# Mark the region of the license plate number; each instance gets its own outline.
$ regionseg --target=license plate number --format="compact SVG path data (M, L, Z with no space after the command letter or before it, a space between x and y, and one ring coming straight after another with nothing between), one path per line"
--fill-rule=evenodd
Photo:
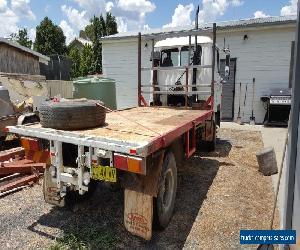
M102 166L98 165L100 166L92 166L92 179L98 180L102 180L112 182L116 182L116 168L107 166Z

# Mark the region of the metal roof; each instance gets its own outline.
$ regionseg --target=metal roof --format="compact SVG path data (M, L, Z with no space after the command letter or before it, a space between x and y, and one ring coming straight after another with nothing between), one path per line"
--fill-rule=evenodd
M217 30L222 31L220 30L233 29L244 28L257 27L261 27L294 23L296 24L297 15L289 15L285 16L278 16L258 18L252 18L236 20L229 21L225 21L217 22ZM173 27L165 28L157 28L153 29L145 30L141 32L143 37L149 37L153 35L167 33L176 33L192 31L194 30L193 24L188 26ZM117 34L101 38L101 40L117 40L134 37L137 37L139 31L128 31L130 32L117 33ZM200 29L208 30L212 28L213 23L207 23L199 26L199 30Z
M22 46L16 42L11 41L7 39L3 38L0 37L0 43L3 43L16 48L23 51L31 54L44 60L49 61L50 61L50 59L49 57L42 54L26 47L24 46Z

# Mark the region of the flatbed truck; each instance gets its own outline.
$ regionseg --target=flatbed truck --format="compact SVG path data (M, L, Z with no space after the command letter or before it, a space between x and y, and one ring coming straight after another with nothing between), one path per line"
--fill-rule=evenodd
M60 206L64 206L64 201L70 191L75 191L82 195L90 191L95 181L120 182L121 186L125 189L124 220L125 227L132 233L149 240L152 234L152 221L161 228L165 228L171 220L175 202L177 183L177 168L185 158L191 157L199 145L205 145L213 149L216 141L216 128L219 121L221 98L222 83L218 77L218 68L219 52L215 43L216 28L215 23L212 30L205 30L205 34L212 33L212 39L210 44L211 64L207 65L187 65L183 67L177 66L173 68L185 71L187 75L197 68L198 72L209 67L211 78L209 83L203 83L209 86L209 97L201 102L199 85L193 86L194 90L189 90L189 78L186 77L186 85L183 85L186 103L182 106L165 106L148 106L144 99L141 81L141 35L138 36L138 99L139 107L116 111L106 113L106 124L101 127L71 131L60 130L42 127L39 123L26 125L8 126L6 132L39 139L50 151L51 165L46 168L44 178L44 194L46 202ZM153 63L151 70L153 83L154 81L153 72L165 71L171 69ZM198 105L188 104L188 100L192 95L197 95ZM200 33L193 30L189 33L183 33L189 37L189 49L191 49L191 36ZM157 95L166 94L156 88L157 92L153 91L153 98L157 100ZM181 34L171 34L170 36L180 36ZM150 37L153 42L154 51L154 38Z

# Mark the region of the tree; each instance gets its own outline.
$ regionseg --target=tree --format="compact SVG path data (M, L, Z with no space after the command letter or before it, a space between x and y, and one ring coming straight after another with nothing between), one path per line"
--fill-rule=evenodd
M117 29L117 25L116 18L110 13L106 13L106 18L105 20L101 14L100 17L95 17L95 16L89 21L91 22L90 24L86 26L84 31L81 31L81 35L84 39L84 37L89 38L92 42L95 38L94 37L94 31L93 22L95 18L98 18L100 23L101 29L101 37L102 37L115 34L118 33Z
M80 67L81 58L81 54L78 48L74 47L75 48L71 48L68 54L68 56L71 60L72 61L71 72L71 78L76 78L80 76L81 76Z
M45 17L41 22L36 28L36 40L35 38L34 46L35 50L43 54L47 55L51 55L56 54L61 55L65 54L66 50L66 38L62 30L59 26L54 24L48 17Z
M21 29L17 32L19 33L14 33L10 35L11 39L19 43L19 44L28 48L31 48L32 46L32 42L29 38L28 36L28 32L26 28L22 29Z
M105 22L103 19L103 18L101 14L100 18L96 17L94 17L92 21L93 33L93 39L95 40L92 40L93 44L94 64L94 72L97 73L101 73L102 71L102 46L100 40L100 39L102 35L102 22L106 23ZM102 21L101 19L102 17Z
M94 68L93 61L94 57L93 54L93 50L92 46L88 45L85 45L81 53L80 60L80 74L81 76L85 76L89 74L93 74L94 72Z
M86 46L81 50L75 47L69 49L68 56L72 62L71 75L73 79L79 76L84 76L89 74L100 73L102 72L102 46L100 40L101 37L117 33L117 24L114 16L109 13L106 14L106 19L104 19L102 15L99 17L93 17L90 24L86 26L84 30L81 30L79 36L85 39L89 39L93 42L93 46Z
M111 13L107 13L106 16L105 34L103 36L113 35L114 34L118 33L117 26L116 18Z
M91 19L91 24L87 25L84 32L87 37L93 42L94 60L94 73L101 73L102 71L102 45L100 41L100 38L105 36L112 35L117 33L117 25L115 17L110 14L112 13L106 13L106 18L105 20L101 14L99 18L95 16Z

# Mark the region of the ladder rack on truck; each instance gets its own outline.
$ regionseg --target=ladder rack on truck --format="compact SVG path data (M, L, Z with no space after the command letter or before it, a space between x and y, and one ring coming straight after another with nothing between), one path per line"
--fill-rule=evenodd
M149 107L142 95L141 72L141 49L142 35L138 36L138 107L117 111L113 111L106 114L106 122L104 126L88 129L68 131L42 127L39 123L26 125L10 126L6 128L7 132L14 133L24 136L38 138L43 146L50 150L51 165L46 168L44 178L44 190L45 200L50 203L62 206L69 191L77 191L82 195L92 190L95 180L114 182L120 182L125 191L124 225L132 233L149 240L152 235L153 208L156 207L157 224L163 228L167 226L172 216L175 201L177 184L177 167L183 159L192 156L201 141L211 148L215 146L216 130L220 106L221 83L215 77L215 43L216 27L214 23L211 47L213 58L210 66L211 70L211 82L203 84L210 87L210 96L205 102L195 108L188 104L189 96L188 70L196 68L186 66L185 106L181 107L161 107L157 106ZM189 46L191 50L191 35L208 34L210 30L192 30L188 32L163 34L158 35L158 39L185 35L189 37ZM142 37L151 40L154 48L154 35ZM153 65L152 72L158 70L157 65ZM193 89L191 94L196 95L199 91ZM155 85L154 77L151 84Z

